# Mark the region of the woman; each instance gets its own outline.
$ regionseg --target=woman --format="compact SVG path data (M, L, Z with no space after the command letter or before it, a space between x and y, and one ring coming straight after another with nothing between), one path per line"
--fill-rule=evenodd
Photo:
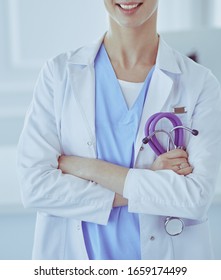
M207 213L214 194L215 180L219 167L221 152L220 144L221 136L221 126L214 126L214 120L220 119L221 111L220 86L211 72L170 48L156 32L158 0L123 1L119 0L104 0L109 19L109 29L102 39L95 44L80 49L75 52L60 55L47 63L40 74L18 147L18 170L24 206L38 209L33 255L34 259L212 259ZM196 137L186 134L185 141L187 150L176 149L165 153L157 157L148 145L143 145L144 129L147 118L158 112L177 112L178 107L179 116L185 126L197 128L200 134ZM177 217L176 220L182 222L182 233L172 236L164 229L169 217ZM167 124L162 122L163 130ZM160 139L165 144L168 140Z

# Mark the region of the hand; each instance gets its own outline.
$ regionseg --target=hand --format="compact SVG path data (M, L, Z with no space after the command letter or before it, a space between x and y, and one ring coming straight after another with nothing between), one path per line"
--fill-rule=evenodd
M188 155L186 151L179 149L175 149L161 155L155 160L151 167L151 170L155 171L160 170L172 170L177 173L177 174L186 176L192 173L193 169L188 162Z

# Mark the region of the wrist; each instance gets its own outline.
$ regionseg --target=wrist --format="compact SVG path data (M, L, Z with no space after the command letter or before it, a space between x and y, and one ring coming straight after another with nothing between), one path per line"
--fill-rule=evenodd
M115 192L115 197L113 203L113 207L117 207L126 206L128 205L128 200L122 196L116 193Z

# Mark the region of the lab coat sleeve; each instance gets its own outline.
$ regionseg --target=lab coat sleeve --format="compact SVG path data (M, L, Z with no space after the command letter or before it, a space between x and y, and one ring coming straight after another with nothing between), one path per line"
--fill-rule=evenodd
M193 111L192 122L192 127L199 130L199 135L196 137L190 136L187 148L190 163L194 169L193 173L187 176L181 176L172 171L168 170L155 171L140 169L130 169L125 181L124 192L124 197L128 199L129 207L129 211L133 212L165 216L172 216L193 219L205 219L208 209L213 199L215 187L221 159L221 102L220 87L218 82L209 71L206 76L203 88L198 95L196 105Z
M32 102L27 113L22 133L19 141L17 153L17 171L21 189L22 200L25 207L31 208L35 208L39 211L46 212L47 214L64 217L72 217L81 220L103 224L107 223L112 207L114 197L114 193L101 187L97 184L69 175L65 175L58 169L58 158L61 154L62 149L60 144L58 127L56 123L54 110L55 94L59 94L54 91L54 72L52 60L43 67L36 85Z

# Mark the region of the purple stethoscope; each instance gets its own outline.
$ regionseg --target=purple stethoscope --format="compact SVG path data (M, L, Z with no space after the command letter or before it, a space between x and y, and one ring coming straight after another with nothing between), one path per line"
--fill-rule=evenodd
M185 130L191 133L192 135L196 136L200 133L197 130L188 128L184 126L178 116L173 113L165 112L161 112L155 114L150 117L146 123L145 128L145 138L143 139L143 143L146 144L148 143L155 153L158 156L169 151L170 149L171 143L173 148L174 149L178 149L177 148L186 150L185 149L184 138L184 130ZM156 126L159 121L164 118L168 119L171 123L172 123L173 127L170 131L166 131L162 129L156 130ZM165 133L168 137L168 142L167 149L164 148L159 142L156 136L156 135L160 133ZM174 136L173 138L173 134L174 132Z
M160 112L151 116L147 121L145 127L145 137L143 140L143 145L148 143L157 156L158 156L171 150L171 144L173 149L181 149L185 150L186 149L184 141L184 130L189 132L196 137L199 133L199 130L189 128L183 125L179 117L173 113L165 112ZM184 219L176 217L167 217L164 224L165 229L167 233L171 236L176 236L181 234L185 226ZM171 122L173 128L169 131L162 129L155 129L159 121L165 118ZM160 143L157 138L157 134L162 133L167 134L168 140L167 149L164 148Z

